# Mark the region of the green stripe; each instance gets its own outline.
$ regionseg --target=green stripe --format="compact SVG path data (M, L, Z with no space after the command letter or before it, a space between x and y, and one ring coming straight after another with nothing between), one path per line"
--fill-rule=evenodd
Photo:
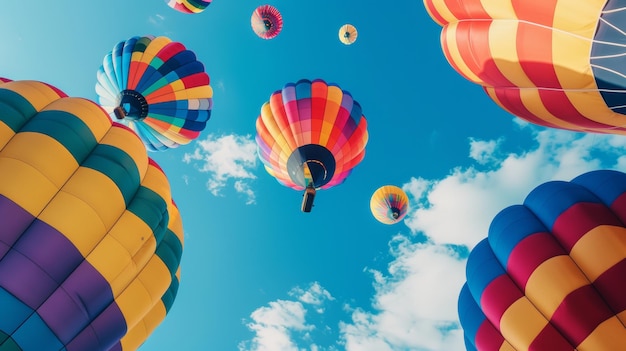
M126 206L130 203L136 191L140 184L140 174L133 158L124 151L114 146L103 144L98 144L86 160L81 165L93 169L109 177L118 187L124 199Z
M0 331L0 351L23 351L11 337L2 331Z
M176 297L179 286L179 282L176 276L172 276L172 282L162 297L161 300L166 310L166 315L170 310L173 304Z
M168 229L163 239L157 247L156 250L156 254L165 264L168 268L171 274L174 275L178 269L181 260L183 248L181 243L177 236L173 232Z
M148 225L151 229L158 245L165 234L169 220L169 216L167 210L167 204L157 193L148 188L141 186L137 191L132 201L128 206L128 210L137 216Z
M63 145L73 156L78 163L81 163L98 143L87 124L71 113L64 111L54 111L44 111L40 112L23 127L21 131L39 133L47 135L53 138Z
M0 109L1 113L0 118L10 128L16 133L30 118L37 113L37 112L33 105L25 98L21 95L13 91L5 89L0 89Z

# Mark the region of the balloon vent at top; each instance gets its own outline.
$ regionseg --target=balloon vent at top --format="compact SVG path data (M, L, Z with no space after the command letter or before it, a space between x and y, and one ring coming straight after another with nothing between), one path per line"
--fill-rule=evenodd
M281 32L283 25L283 21L281 13L274 7L270 5L263 5L256 8L253 12L251 18L251 26L256 35L263 39L271 39L277 36Z
M161 151L187 144L198 136L206 126L211 114L213 93L208 75L205 71L203 64L197 60L196 55L182 44L163 37L144 36L131 38L120 42L104 57L103 63L97 73L96 90L100 104L110 115L112 119L128 126L136 132L150 151Z
M626 226L626 174L617 171L599 170L580 175L570 182L552 181L540 185L529 194L522 205L509 206L497 214L490 225L488 237L475 246L469 256L466 269L467 281L460 293L458 304L459 318L464 331L467 350L515 350L519 351L542 350L584 350L605 351L622 350L626 344L626 292Z
M496 103L509 112L532 123L548 127L583 132L626 134L626 42L624 34L626 30L626 13L623 0L593 1L566 0L540 1L424 0L425 6L430 15L443 29L440 37L444 55L452 67L467 79L480 85Z
M55 87L41 82L0 80L0 130L0 350L14 351L83 350L131 351L139 348L166 316L176 297L180 276L179 266L183 248L183 228L179 212L171 196L169 181L157 164L151 159L137 135L123 125L113 122L97 104L86 99L69 97Z

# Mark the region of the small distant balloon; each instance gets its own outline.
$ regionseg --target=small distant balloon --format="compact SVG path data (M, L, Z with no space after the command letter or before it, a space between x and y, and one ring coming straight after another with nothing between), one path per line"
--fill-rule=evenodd
M185 13L191 14L203 12L211 3L211 0L166 0L168 5L172 8L180 12Z
M277 36L281 32L283 25L283 21L282 16L276 8L270 5L262 5L255 9L251 17L251 25L253 30L260 38L267 39L271 39Z
M339 34L339 39L342 43L346 45L350 45L356 41L358 34L357 28L350 24L344 24L344 25L340 27Z
M393 224L397 223L403 219L407 213L409 208L408 203L408 198L405 192L399 187L391 185L386 185L377 189L373 194L370 201L370 208L373 215L379 222L386 224Z

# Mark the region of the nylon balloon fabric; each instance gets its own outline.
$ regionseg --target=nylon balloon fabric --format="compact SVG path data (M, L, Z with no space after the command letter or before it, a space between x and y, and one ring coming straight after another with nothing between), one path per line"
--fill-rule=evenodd
M110 115L113 120L125 124L138 134L149 151L161 151L187 144L198 137L205 128L210 117L213 103L213 93L209 77L203 65L192 51L186 49L183 44L164 37L143 36L131 38L120 42L104 57L103 62L97 73L96 91L99 103Z
M156 163L148 157L145 148L135 133L123 125L113 122L97 104L86 99L69 97L51 85L34 81L7 81L0 85L0 241L0 349L29 351L136 350L162 321L173 304L179 285L179 267L183 246L183 229L179 212L171 196L168 179Z
M342 90L337 84L329 84L320 79L312 80L303 79L295 83L289 83L271 95L269 101L263 104L261 113L256 122L258 153L268 173L273 176L282 184L297 190L302 190L310 184L317 188L326 189L343 183L353 170L363 159L368 138L367 123L359 103L354 100L349 92Z
M256 35L263 39L273 39L282 31L283 25L283 19L281 14L274 6L268 5L261 5L254 10L251 17L251 26Z
M492 221L487 238L480 242L470 253L466 268L467 281L461 291L458 304L459 318L465 334L465 342L468 350L548 350L552 351L571 350L609 351L622 349L626 343L626 285L623 278L626 274L626 175L617 171L599 170L580 175L570 182L552 181L540 185L529 194L522 205L511 206L501 211Z
M189 14L193 14L202 12L211 4L211 0L166 0L169 7L170 7L180 12Z
M406 193L399 187L392 185L384 185L377 189L372 195L370 202L370 209L375 219L384 224L394 224L400 222L407 214L409 207L409 202Z
M618 0L586 1L571 0L531 1L516 1L512 0L494 1L468 0L464 1L424 0L425 7L433 20L442 26L441 45L445 56L452 67L465 78L482 86L489 96L505 110L529 122L547 127L585 132L626 134L626 76L623 39L626 26L626 13L623 9L623 2Z
M341 26L338 34L340 42L346 45L350 45L354 43L357 39L358 33L357 28L350 24L346 24L342 26Z

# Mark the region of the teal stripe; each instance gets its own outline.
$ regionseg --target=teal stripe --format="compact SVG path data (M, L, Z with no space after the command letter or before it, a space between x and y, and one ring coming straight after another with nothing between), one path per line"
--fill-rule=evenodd
M82 164L82 166L93 169L109 177L118 187L124 199L126 206L130 203L136 191L140 184L140 174L133 158L124 151L114 146L103 144L98 144L86 160Z
M38 112L36 110L33 106L27 99L15 92L5 89L0 89L0 109L1 113L0 118L10 128L15 132L19 131L22 126L34 115Z
M30 132L34 132L47 135L53 138L63 145L73 156L78 163L81 163L98 143L88 126L80 119L71 113L64 111L52 111L44 111L40 112L23 127L21 131Z
M179 266L182 255L183 248L181 243L177 236L171 231L168 229L161 243L157 247L156 251L156 255L163 261L168 268L171 274L175 274Z
M179 286L179 282L176 276L172 276L172 282L162 297L161 300L166 310L166 315L170 310L175 300Z
M0 351L23 351L12 338L4 332L0 331Z
M169 217L165 200L155 192L148 188L140 186L130 204L128 204L128 210L137 216L151 228L158 246L161 241L167 229L167 225L169 221Z

